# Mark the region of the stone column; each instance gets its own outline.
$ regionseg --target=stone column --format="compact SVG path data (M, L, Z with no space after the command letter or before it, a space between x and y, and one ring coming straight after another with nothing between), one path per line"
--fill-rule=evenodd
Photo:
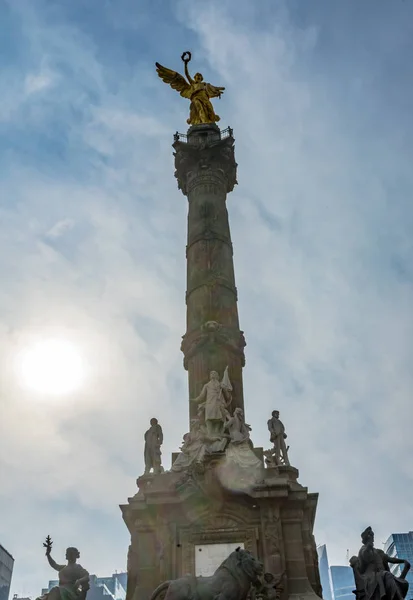
M234 140L231 129L221 132L215 124L191 126L186 137L176 134L173 146L175 150L175 174L179 188L188 199L188 233L186 253L187 259L187 329L183 339L181 348L184 354L184 366L188 371L190 399L196 397L209 379L210 370L216 370L222 379L225 366L229 365L229 375L233 388L233 399L232 408L241 407L244 411L242 376L242 369L245 363L244 350L245 342L243 333L239 327L233 259L233 252L226 203L227 193L233 190L236 180L236 164L234 156ZM197 414L197 405L190 402L190 418Z

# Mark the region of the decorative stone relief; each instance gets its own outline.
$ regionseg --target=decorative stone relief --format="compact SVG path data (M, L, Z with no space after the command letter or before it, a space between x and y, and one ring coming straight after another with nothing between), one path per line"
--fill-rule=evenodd
M278 525L271 523L267 521L264 527L264 533L267 552L271 555L280 553L280 543L278 529Z
M196 145L179 141L175 141L173 145L175 152L175 176L178 181L178 188L181 189L184 195L188 195L194 188L201 184L208 184L215 185L219 180L219 184L223 185L226 192L231 192L236 183L236 169L237 165L234 156L234 139L231 135L224 139L218 140L212 144Z
M206 520L202 521L202 529L209 529L214 530L221 529L238 528L240 523L236 522L233 517L229 515L212 515Z
M250 528L246 530L245 540L244 543L245 549L254 554L256 553L256 534L255 529Z
M184 367L188 370L188 363L190 359L202 349L205 345L216 345L221 346L240 357L242 366L245 366L245 358L244 349L246 345L245 337L243 332L234 328L226 327L214 321L210 321L202 325L200 329L184 336L181 345L181 350L184 354Z

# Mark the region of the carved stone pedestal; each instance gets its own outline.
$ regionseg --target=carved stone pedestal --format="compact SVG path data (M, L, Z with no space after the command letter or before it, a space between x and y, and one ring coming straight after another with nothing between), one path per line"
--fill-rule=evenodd
M315 541L312 533L318 494L311 494L297 482L298 471L292 467L281 467L277 469L263 469L259 475L260 483L249 489L235 491L226 486L227 482L219 475L220 464L218 460L209 464L203 473L169 473L138 478L139 492L121 507L124 520L131 534L131 542L128 558L128 581L127 600L147 600L155 588L163 581L189 574L196 575L197 552L206 551L205 544L230 544L243 545L263 562L265 570L274 574L286 572L283 600L308 599L321 595Z

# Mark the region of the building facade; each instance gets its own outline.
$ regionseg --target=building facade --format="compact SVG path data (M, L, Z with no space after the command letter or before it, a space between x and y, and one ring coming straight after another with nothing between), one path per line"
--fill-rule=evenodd
M329 563L326 545L322 545L317 548L320 577L323 593L323 600L354 600L355 597L353 591L355 588L354 576L351 567L347 566L330 566Z
M8 600L9 596L13 569L14 563L14 559L10 553L0 544L0 600Z
M333 593L334 600L354 600L355 597L353 593L355 586L353 571L350 566L331 566L330 569L331 584Z
M413 531L405 533L392 533L384 544L384 549L385 553L392 557L407 559L413 566ZM400 575L403 565L390 565L391 571L396 575ZM413 589L413 573L411 569L406 578L409 583L409 587L410 593Z
M122 572L120 573L115 573L109 577L98 577L95 575L90 575L90 589L87 594L87 600L125 600L126 596L127 576L127 572ZM54 587L58 585L58 580L50 580L47 588L42 590L42 595L48 592Z

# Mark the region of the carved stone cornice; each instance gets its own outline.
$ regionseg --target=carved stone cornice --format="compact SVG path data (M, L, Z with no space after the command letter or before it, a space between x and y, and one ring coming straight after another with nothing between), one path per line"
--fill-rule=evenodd
M173 144L175 160L175 176L178 182L178 187L186 196L198 193L198 191L214 195L224 192L225 193L232 191L236 183L236 171L237 165L234 154L234 139L231 135L223 139L219 139L208 143L193 143L196 139L196 135L192 134L191 143L187 142L177 141Z
M242 366L245 366L245 360L244 349L246 345L244 333L238 329L226 327L215 321L208 321L199 329L188 333L183 336L183 340L181 344L181 349L184 354L184 367L188 370L188 361L195 355L204 348L210 345L219 345L224 347L228 350L241 357Z

